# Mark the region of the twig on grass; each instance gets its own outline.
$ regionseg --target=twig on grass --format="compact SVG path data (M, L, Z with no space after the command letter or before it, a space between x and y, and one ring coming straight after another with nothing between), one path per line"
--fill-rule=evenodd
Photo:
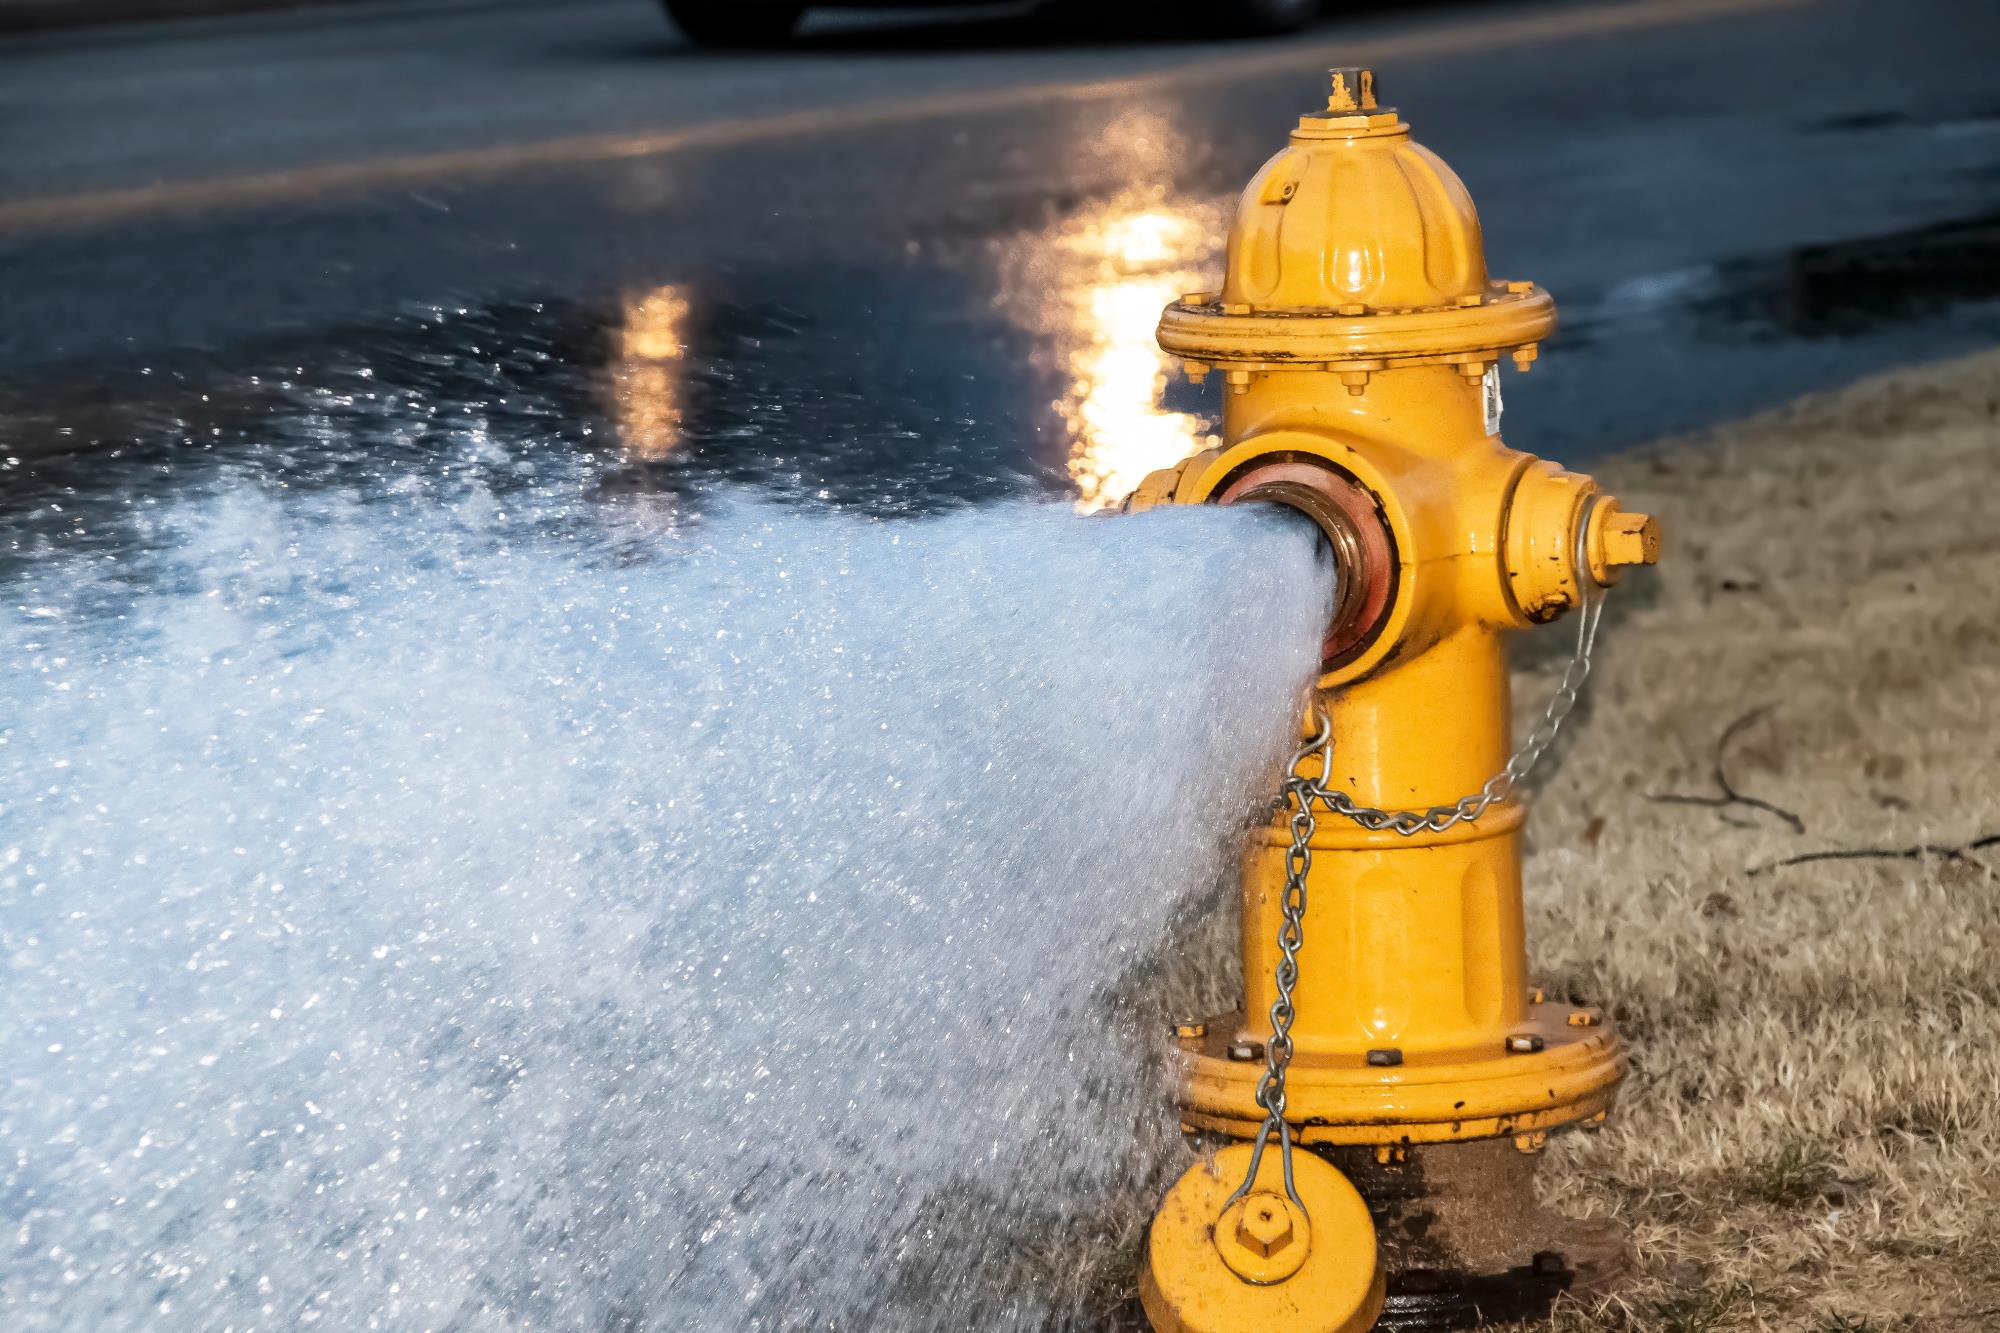
M1721 794L1716 796L1677 794L1652 795L1647 798L1653 802L1697 806L1724 811L1734 805L1768 813L1789 825L1795 833L1804 833L1806 824L1799 816L1768 801L1742 793L1730 780L1725 767L1728 747L1741 731L1770 710L1770 705L1761 705L1741 715L1724 730L1717 743L1712 772L1714 781ZM1750 823L1728 819L1724 814L1724 821L1738 827L1751 827Z
M1826 850L1789 857L1752 868L1746 872L1752 877L1776 869L1824 861L1875 859L1914 860L1929 858L1971 865L1992 874L1990 867L1972 853L1988 847L2000 846L2000 832L1983 836L1959 846L1923 844L1905 848L1875 848Z

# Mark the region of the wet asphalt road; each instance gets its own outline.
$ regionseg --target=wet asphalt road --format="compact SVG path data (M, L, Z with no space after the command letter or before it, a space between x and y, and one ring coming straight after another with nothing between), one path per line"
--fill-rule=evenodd
M847 18L816 25L796 50L757 56L690 52L643 0L567 4L453 3L312 11L17 40L0 49L0 472L16 518L52 497L165 486L218 459L255 469L411 457L471 430L506 452L579 451L617 457L632 486L672 488L732 479L811 498L899 509L1039 487L1105 501L1201 439L1215 391L1174 380L1150 342L1160 304L1211 283L1232 195L1319 94L1326 64L1373 62L1389 100L1467 181L1484 217L1492 271L1549 286L1565 321L1532 376L1507 379L1509 443L1574 461L1762 406L1869 371L2000 341L2000 7L1981 0L1885 8L1868 0L1637 0L1633 3L1385 5L1357 8L1300 39L1238 44L1067 41L1016 16Z

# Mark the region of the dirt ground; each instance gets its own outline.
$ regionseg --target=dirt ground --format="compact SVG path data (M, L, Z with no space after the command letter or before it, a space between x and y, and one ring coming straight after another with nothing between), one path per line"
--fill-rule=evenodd
M1661 515L1669 533L1664 564L1615 591L1605 616L1597 675L1536 807L1528 866L1530 956L1538 981L1613 1006L1633 1052L1633 1073L1604 1132L1558 1138L1543 1169L1547 1197L1578 1214L1615 1214L1632 1226L1645 1275L1610 1306L1566 1312L1556 1329L1969 1333L2000 1328L2000 353L1884 377L1747 422L1609 460L1594 471L1629 506ZM1517 683L1523 724L1546 696L1569 636L1551 628ZM1187 975L1227 945L1223 934L1182 955L1166 988L1187 996L1214 983Z

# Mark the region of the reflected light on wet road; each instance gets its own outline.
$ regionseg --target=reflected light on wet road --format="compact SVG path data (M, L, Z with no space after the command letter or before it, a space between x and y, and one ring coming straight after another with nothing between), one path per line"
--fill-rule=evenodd
M610 389L621 441L629 457L638 460L659 459L671 451L679 439L682 409L680 386L686 346L684 339L689 303L681 288L667 284L625 300L617 360L610 368Z
M1114 211L1083 221L1071 239L1072 246L1097 261L1071 299L1079 342L1071 357L1072 389L1060 408L1076 438L1067 469L1079 492L1079 507L1087 511L1116 505L1152 470L1171 465L1208 442L1208 423L1198 416L1162 409L1158 397L1173 366L1154 340L1161 308L1197 283L1187 261L1206 254L1202 230L1188 214L1151 206L1134 211Z
M1162 309L1181 294L1200 288L1222 261L1219 246L1234 197L1188 195L1174 182L1190 151L1185 133L1155 109L1123 106L1080 120L1073 133L1075 157L1113 166L1124 182L1116 193L1081 203L1044 228L1018 234L1002 252L998 305L1035 334L1037 367L1052 373L1061 389L1049 404L1066 429L1065 470L1085 513L1115 506L1150 472L1173 464L1212 442L1212 423L1198 414L1162 406L1162 393L1179 402L1181 391L1169 387L1178 365L1158 349L1154 336Z

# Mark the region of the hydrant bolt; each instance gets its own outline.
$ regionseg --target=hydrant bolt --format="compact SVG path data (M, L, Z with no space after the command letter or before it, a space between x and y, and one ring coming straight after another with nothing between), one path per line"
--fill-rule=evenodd
M1283 1200L1273 1200L1271 1196L1256 1196L1252 1195L1239 1221L1236 1235L1239 1242L1260 1256L1269 1258L1293 1242L1294 1230L1290 1214L1283 1206Z

